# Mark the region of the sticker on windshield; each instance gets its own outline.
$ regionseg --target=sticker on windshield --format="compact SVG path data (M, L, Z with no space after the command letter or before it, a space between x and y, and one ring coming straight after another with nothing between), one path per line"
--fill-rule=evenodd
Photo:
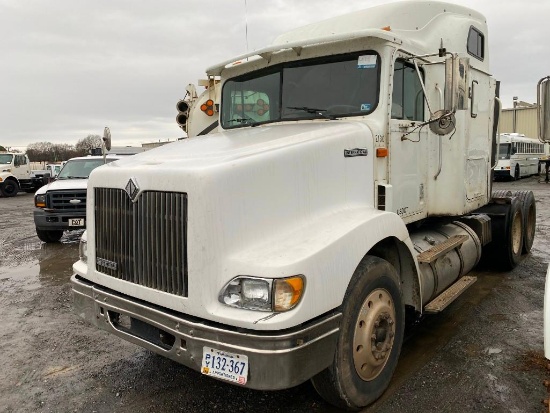
M375 68L376 66L377 56L375 55L362 55L364 56L359 56L358 61L358 68L360 69L364 69Z
M361 111L370 111L371 109L371 104L367 103L363 103L365 104L361 104Z

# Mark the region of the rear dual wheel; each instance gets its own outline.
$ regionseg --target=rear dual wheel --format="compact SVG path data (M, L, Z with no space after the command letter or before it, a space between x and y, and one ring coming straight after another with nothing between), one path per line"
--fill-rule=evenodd
M520 203L520 207L523 217L523 243L522 252L525 254L530 252L534 242L536 226L536 203L532 191L520 191L498 190L493 192L493 197L501 198L510 197L517 197Z
M398 361L404 334L404 307L398 274L393 266L383 259L367 255L359 265L349 285L343 303L341 328L336 350L332 365L312 378L312 383L319 394L328 402L338 407L350 410L357 410L372 403L379 398L388 386Z

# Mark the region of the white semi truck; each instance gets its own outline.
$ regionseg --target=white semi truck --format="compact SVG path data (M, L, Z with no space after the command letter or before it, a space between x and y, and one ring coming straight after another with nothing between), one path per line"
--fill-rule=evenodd
M496 162L499 108L497 83L490 75L486 18L472 9L440 2L409 1L384 5L299 28L277 38L271 46L208 68L209 88L199 97L195 92L180 111L192 110L178 122L187 129L192 120L199 124L193 137L99 168L90 175L87 200L87 230L82 237L80 259L73 267L72 286L76 313L98 327L212 377L255 389L284 389L311 379L322 397L341 408L358 409L375 401L389 384L401 350L406 317L441 311L476 279L466 275L484 255L496 257L496 263L512 269L533 244L536 214L532 192L491 194L492 170Z

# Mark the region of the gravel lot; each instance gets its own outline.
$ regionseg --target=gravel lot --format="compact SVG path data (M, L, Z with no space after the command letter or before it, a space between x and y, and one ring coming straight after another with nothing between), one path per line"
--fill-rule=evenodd
M335 410L323 402L309 383L285 391L263 392L244 389L207 378L182 366L98 330L82 322L72 311L69 279L72 273L71 264L78 259L79 232L66 233L60 244L43 244L36 238L32 215L34 195L22 193L13 198L0 198L0 366L0 411L5 412L200 412L232 411L245 412L331 412ZM495 189L528 189L534 191L537 202L537 231L533 249L515 270L503 274L477 269L478 282L442 313L425 318L408 333L396 374L388 391L368 412L544 412L542 401L549 396L541 381L550 378L543 355L542 322L544 279L550 256L550 185L531 177L520 181L496 183Z

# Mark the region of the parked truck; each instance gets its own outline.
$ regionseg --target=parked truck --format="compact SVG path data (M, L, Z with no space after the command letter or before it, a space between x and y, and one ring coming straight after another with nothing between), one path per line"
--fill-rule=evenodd
M272 45L208 68L208 89L202 95L192 94L180 111L195 108L203 120L191 137L95 170L89 178L87 224L80 246L80 260L73 265L72 288L76 312L93 325L219 380L254 389L272 390L288 388L310 379L322 397L334 405L353 410L373 403L387 388L399 358L406 319L441 311L476 280L468 274L483 256L494 257L494 263L512 269L533 244L536 217L535 202L531 191L491 193L493 169L496 163L499 112L498 83L490 74L486 18L474 10L450 3L409 1L379 6L298 28L277 38ZM193 120L193 112L187 112L189 119L178 119L181 126Z
M43 178L34 177L31 170L29 158L26 154L18 153L0 152L0 193L5 197L11 197L16 196L19 191L23 190L30 193L33 192L45 183Z
M109 155L108 157L94 156L77 157L68 160L58 174L55 181L51 182L37 190L34 197L35 206L34 219L37 236L42 241L48 243L58 242L63 235L64 231L71 231L86 228L86 193L88 178L92 170L106 163L115 161L119 157Z

